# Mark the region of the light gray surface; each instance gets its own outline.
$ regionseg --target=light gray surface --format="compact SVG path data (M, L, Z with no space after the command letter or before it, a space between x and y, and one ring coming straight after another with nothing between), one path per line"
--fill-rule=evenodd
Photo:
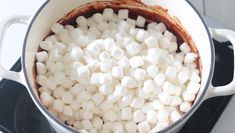
M194 4L197 9L202 12L202 10L204 14L209 17L224 25L226 27L235 30L235 0L188 0L190 1Z
M26 26L16 25L11 27L8 31L4 41L3 62L4 66L9 69L16 61L20 56L21 55L21 51L23 40L25 34L26 28ZM34 14L35 12L40 6L44 1L45 0L6 0L0 4L0 20L7 16L15 14L23 14L27 15ZM234 116L235 108L235 98L233 98L229 104L221 117L214 128L212 132L213 133L233 133L235 130L235 125L234 127L235 119L235 114ZM235 2L234 0L205 0L213 3L210 4L215 4L218 2L222 2L226 3L232 7L225 7L231 10L226 10L231 16L227 16L226 20L231 20L234 18L235 14L234 4L230 4ZM193 2L199 10L203 10L202 0L192 0ZM216 10L218 10L216 14L218 14L216 18L218 19L222 19L224 18L223 14L217 13L224 9L221 9L217 7ZM209 19L209 21L208 19L210 25L215 25L215 23ZM213 8L213 6L206 6L206 8ZM231 21L226 22L229 23L233 21ZM235 24L234 20L233 23ZM207 4L210 2L206 3ZM234 26L233 29L235 28Z
M198 11L204 14L204 4L203 6L204 3L203 2L205 1L201 0L189 0L197 9Z
M205 9L206 15L214 19L223 24L227 27L232 29L235 30L235 0L205 0Z

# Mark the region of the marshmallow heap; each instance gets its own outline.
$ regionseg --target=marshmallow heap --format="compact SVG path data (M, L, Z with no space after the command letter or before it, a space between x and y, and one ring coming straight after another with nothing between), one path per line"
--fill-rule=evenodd
M52 24L51 29L54 34L48 37L39 44L42 51L36 53L37 82L40 86L39 91L41 101L53 115L70 126L81 132L98 133L106 133L111 132L120 133L124 132L133 133L137 132L141 133L154 132L159 131L180 119L182 115L190 109L200 88L200 80L199 71L195 62L197 59L197 54L193 53L187 43L177 45L177 39L175 35L169 31L163 23L158 23L154 22L147 24L145 18L139 15L136 20L128 17L129 11L126 9L120 9L116 15L111 8L105 8L102 13L95 13L92 17L88 18L81 16L76 18L77 26L67 25L64 26L58 23ZM143 27L147 27L146 31Z

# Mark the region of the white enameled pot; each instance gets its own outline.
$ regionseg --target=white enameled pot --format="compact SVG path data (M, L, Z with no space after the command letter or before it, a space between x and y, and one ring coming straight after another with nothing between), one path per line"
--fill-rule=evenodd
M2 46L3 37L5 32L10 25L16 23L23 23L28 24L29 20L30 21L24 42L21 61L23 68L19 73L6 70L0 64L0 76L4 78L18 82L26 86L29 93L35 104L47 119L50 123L53 128L59 133L65 133L76 132L75 130L69 127L50 114L40 101L38 97L37 92L34 86L34 82L32 76L33 69L35 57L35 53L37 52L39 46L39 42L47 35L50 29L50 26L61 18L66 14L77 7L84 5L91 2L96 0L49 0L44 3L31 20L30 17L24 16L12 16L5 19L0 23L0 50L2 50L1 46ZM170 133L179 131L184 124L199 106L202 102L211 97L234 94L235 92L235 82L234 78L230 84L223 86L216 87L212 86L211 81L213 76L215 60L214 45L213 47L212 37L221 36L231 41L235 46L235 32L230 30L220 29L212 29L208 28L206 24L202 18L192 5L192 4L187 1L183 0L144 0L143 3L147 5L157 5L167 9L169 14L177 17L183 26L188 32L191 36L197 47L199 54L201 58L202 67L201 78L202 76L201 84L201 88L193 105L191 109L186 113L185 113L181 119L164 129L160 132L165 132Z

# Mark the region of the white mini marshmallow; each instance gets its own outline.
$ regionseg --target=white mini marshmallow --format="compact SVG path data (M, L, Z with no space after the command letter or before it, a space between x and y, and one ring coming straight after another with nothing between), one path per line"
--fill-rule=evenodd
M144 60L142 56L135 56L129 59L129 63L132 68L136 68L144 65Z
M42 48L43 50L50 51L53 47L53 46L52 42L48 41L44 41L40 42L40 46L39 44L40 48Z
M193 94L197 94L200 88L200 84L196 82L192 81L191 80L187 86L187 90L188 92Z
M128 17L129 12L128 9L120 9L118 12L118 19L121 19L119 20L123 19L127 19Z
M59 34L63 32L64 28L64 26L58 23L53 23L55 24L52 24L51 28L52 32L57 33L55 34Z
M100 62L97 60L92 60L92 61L87 64L89 65L87 65L90 71L92 72L97 71L98 67L99 69Z
M133 108L142 108L144 105L144 99L138 97L134 97L136 98L133 98L133 100L131 104L129 105Z
M75 61L79 61L81 59L83 52L83 50L81 48L77 47L73 47L70 53L71 60L72 59Z
M125 125L125 128L128 133L132 133L136 132L137 128L137 127L136 123L129 121L131 122L127 122Z
M182 97L184 101L188 101L191 102L195 100L195 94L191 93L186 90L186 92L185 90L182 94Z
M90 42L90 38L89 40L88 36L82 35L80 35L77 40L76 42L81 46L83 47L88 45Z
M62 97L62 96L65 91L66 90L62 87L57 87L53 92L53 96L58 99Z
M109 8L105 8L103 11L103 16L105 20L111 20L113 16L113 9Z
M148 36L146 31L143 29L139 29L137 33L136 34L135 40L136 39L138 41L143 43L147 37Z
M73 111L71 107L72 106L66 105L63 107L63 113L62 113L64 116L71 117L73 116Z
M128 92L127 88L126 88L121 85L117 85L115 86L115 90L117 94L117 95L121 96L125 96L129 93Z
M45 105L47 107L51 106L53 103L53 97L49 94L46 92L42 92L44 93L40 94L40 100L42 101L43 105Z
M106 60L110 60L111 58L111 57L110 53L109 53L105 51L104 51L100 53L99 56L99 60L103 61Z
M180 106L180 111L185 112L189 111L191 109L192 103L190 102L182 102Z
M94 22L99 23L103 21L103 15L100 13L95 13L92 17Z
M89 130L89 133L98 133L97 129L93 128Z
M83 91L80 93L79 94L77 97L81 103L82 102L89 100L91 98L91 94L90 93L86 91Z
M45 51L40 52L36 53L36 57L37 61L42 62L47 60L48 58L48 53Z
M201 79L198 73L196 72L192 72L190 79L190 80L198 83L202 80Z
M114 67L112 69L112 76L115 78L122 78L124 74L123 69L122 67L118 66Z
M113 103L115 103L121 98L117 91L114 91L112 94L108 95L107 99L111 101Z
M145 79L146 71L143 69L137 68L136 70L135 68L134 77L136 80L144 80Z
M127 18L126 22L130 24L131 26L135 26L136 24L136 20L129 18Z
M148 61L153 65L157 65L159 61L159 59L162 55L162 53L160 49L154 48L148 49L148 50L147 54L148 53L146 58L147 58Z
M49 88L45 87L39 87L38 90L40 94L44 92L46 92L51 95L52 93L52 92Z
M92 55L95 57L98 55L99 55L100 51L101 51L99 45L95 42L94 41L90 43L87 47L87 49L90 53Z
M156 31L164 33L167 29L164 23L160 23L158 24L154 27L154 31L155 29Z
M145 81L144 80L143 91L145 93L150 93L154 91L155 87L156 86L154 81L150 79Z
M157 66L153 65L151 65L147 67L147 73L148 77L153 78L156 76L157 76L159 70Z
M108 95L112 94L113 90L112 86L107 85L103 84L105 85L101 85L99 88L99 92L103 94L104 95Z
M109 28L109 26L107 22L101 22L98 24L98 28L101 32ZM98 37L101 35L97 34L95 35Z
M164 108L164 104L159 100L157 99L153 101L152 104L153 108L156 110L160 110Z
M117 115L114 111L110 110L108 110L108 111L104 113L104 115L103 119L108 121L112 121L113 122L117 120Z
M170 104L172 100L172 96L168 95L170 94L164 93L162 93L158 95L159 100L165 105L170 105Z
M171 106L175 106L175 107L181 104L182 103L182 99L178 96L172 96L172 100L170 104Z
M184 84L189 78L188 72L186 71L182 71L178 73L178 80L180 84Z
M146 19L142 16L138 16L136 21L136 25L139 27L144 27L145 25Z
M88 111L92 111L93 110L95 106L93 102L91 101L86 101L81 104L82 109Z
M45 64L41 62L37 62L36 64L37 74L41 74L41 75L46 73L47 70Z
M152 132L150 133L154 133L160 131L165 128L169 126L169 122L158 122L156 127L155 127L151 130Z
M149 110L147 113L147 119L146 120L150 123L155 124L157 121L157 112L153 110Z
M182 116L179 112L175 110L175 111L172 112L170 118L172 122L175 122L181 118Z
M158 24L156 22L152 22L148 24L147 28L148 30L153 29L154 29L154 27Z
M165 72L166 77L175 78L177 74L177 68L170 66L168 66Z
M133 112L133 122L137 122L135 123L140 122L145 120L145 116L143 111L141 110L137 110Z
M127 88L131 88L129 89L136 87L136 82L133 78L126 76L124 76L121 80L121 85Z
M119 105L120 107L124 107L128 106L132 103L133 97L133 95L128 95L126 96L122 96L124 97L120 100L122 101L119 101Z
M169 115L169 112L164 109L162 109L158 111L157 117L158 121L163 122L164 122L168 121L169 117L168 119Z
M121 122L114 122L113 125L113 130L112 128L113 133L120 133L124 132L123 125Z
M44 75L37 75L36 80L38 84L42 86L46 86L48 78Z
M72 109L75 111L76 111L80 110L81 106L80 100L79 102L78 99L75 99L71 105Z
M100 75L100 79L99 80L100 84L104 84L108 85L112 84L113 80L111 73L101 73Z
M184 63L188 64L192 63L197 59L197 55L194 53L187 53L184 60Z
M124 51L120 48L115 47L115 48L112 49L111 54L112 57L118 60L122 59L124 56Z
M130 43L130 44L126 46L126 51L127 49L128 54L132 56L138 54L139 53L141 49L140 45L136 42L134 42Z
M59 38L61 41L63 43L67 45L71 43L72 43L73 40L69 32L69 31L64 29L61 33L60 32Z
M159 47L158 44L158 40L153 36L149 36L144 42L147 46L149 48L155 48Z
M126 108L122 108L121 113L121 119L124 120L132 120L132 108L128 107L124 107Z
M57 37L54 35L52 35L50 36L46 38L45 37L45 41L48 41L54 43L58 41Z
M163 35L163 36L167 38L171 41L173 41L174 37L175 37L173 33L172 33L167 30L166 30Z
M98 92L92 96L92 99L93 101L96 105L100 105L104 100L104 95L101 93Z
M111 52L113 48L117 47L116 46L115 41L114 42L113 38L107 38L104 40L104 44L103 44L105 48L105 50Z
M187 43L185 41L184 43L180 45L179 49L185 54L189 53L191 50Z
M165 81L162 88L164 93L171 95L174 95L175 94L176 86L170 82L166 81Z
M118 65L124 68L130 67L129 66L129 60L125 57L122 58L122 59L118 61Z
M100 106L100 107L102 111L106 111L112 108L113 104L112 101L108 100L104 101Z
M132 37L136 37L136 35L138 32L139 31L135 28L133 28L131 27L129 31L129 35Z
M151 129L151 128L148 122L147 121L143 121L143 122L138 123L137 128L138 128L138 132L142 133L146 133L150 131Z
M166 78L164 74L162 73L160 73L154 77L154 80L157 85L160 86L163 84Z
M76 22L79 26L83 27L87 25L87 19L83 16L79 16L78 18L77 16Z
M63 103L68 104L72 104L73 102L73 97L71 93L69 92L65 92L63 93L61 98Z
M100 85L100 73L93 73L91 74L90 83L93 85L98 85L96 86Z
M97 130L102 128L103 124L102 118L101 120L99 117L96 117L92 119L92 124L95 129L97 129Z
M59 54L59 53L58 49L54 49L50 51L49 55L49 59L52 61L57 61L58 60L60 55Z
M82 128L88 130L86 129L91 129L92 127L92 123L88 120L82 120L81 122Z
M77 72L79 80L79 81L83 83L88 81L89 82L90 75L90 71L88 67L86 66L82 66L78 68L77 67Z
M91 111L87 111L82 109L81 111L80 109L80 115L82 119L91 120L93 117L93 113Z
M119 23L118 28L120 32L124 32L128 31L128 30L130 27L129 23L125 22L127 21L121 20Z

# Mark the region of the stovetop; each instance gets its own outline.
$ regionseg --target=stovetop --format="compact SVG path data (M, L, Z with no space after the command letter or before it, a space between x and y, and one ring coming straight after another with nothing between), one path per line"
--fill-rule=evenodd
M25 87L22 85L13 81L3 79L0 83L0 130L4 133L56 133L50 126L46 119L37 108L32 101ZM193 115L185 125L179 133L209 133L220 116L232 96L224 96L220 97L212 98L204 102ZM232 45L228 42L220 43L214 40L216 55L215 74L214 72L213 82L212 82L214 86L223 85L227 84L232 80L233 76L233 61L233 51L227 46ZM11 70L20 71L21 67L19 59L12 68Z

